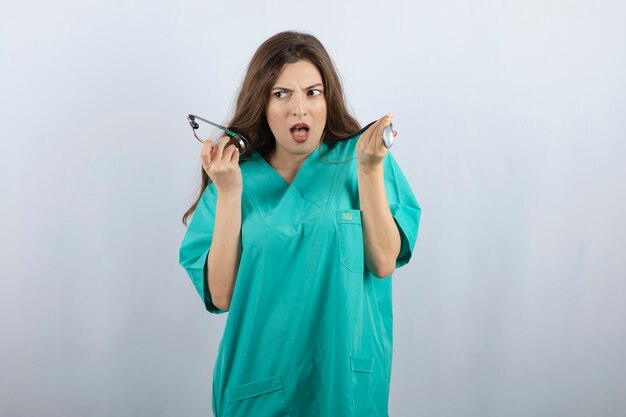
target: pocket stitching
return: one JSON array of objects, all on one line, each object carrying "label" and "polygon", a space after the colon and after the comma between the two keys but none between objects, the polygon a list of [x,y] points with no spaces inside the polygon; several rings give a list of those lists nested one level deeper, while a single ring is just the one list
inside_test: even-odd
[{"label": "pocket stitching", "polygon": [[226,401],[229,402],[234,402],[269,394],[278,391],[284,391],[284,387],[281,375],[258,380],[244,384],[231,387],[227,390]]},{"label": "pocket stitching", "polygon": [[[357,227],[362,228],[361,217],[360,210],[337,210],[336,215],[336,219],[339,237],[339,260],[349,271],[356,273],[364,273],[364,259],[359,266],[351,265],[348,263],[346,255],[347,249],[343,241],[348,239],[346,227],[351,227],[347,225],[352,225],[352,227]],[[353,217],[350,219],[342,218],[345,213],[350,213]],[[362,230],[359,230],[361,238],[361,242],[363,240],[362,235]]]},{"label": "pocket stitching", "polygon": [[374,364],[374,358],[358,357],[350,356],[350,364],[352,372],[353,407],[355,415],[363,416],[367,415],[368,416],[372,415],[373,409],[373,404],[371,395]]},{"label": "pocket stitching", "polygon": [[374,358],[367,358],[351,357],[351,370],[355,372],[364,373],[373,373],[374,363]]}]

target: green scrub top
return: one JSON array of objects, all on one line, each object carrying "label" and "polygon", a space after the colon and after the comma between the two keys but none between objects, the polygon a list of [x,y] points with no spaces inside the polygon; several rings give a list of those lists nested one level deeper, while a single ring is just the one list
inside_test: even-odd
[{"label": "green scrub top", "polygon": [[[277,416],[346,417],[387,416],[392,354],[392,279],[378,279],[367,268],[364,261],[364,246],[359,199],[355,147],[358,137],[338,143],[331,149],[323,143],[307,157],[290,185],[257,153],[240,165],[243,179],[242,206],[241,257],[229,311],[213,374],[213,412],[216,417],[256,417]],[[185,268],[209,312],[222,313],[212,302],[205,278],[206,261],[213,235],[217,192],[214,184],[210,183],[203,192],[180,248],[180,264]],[[416,241],[421,210],[406,179],[389,151],[383,161],[386,193],[390,209],[401,236],[401,249],[396,262],[396,269],[409,261]],[[331,163],[354,158],[348,163]]]}]

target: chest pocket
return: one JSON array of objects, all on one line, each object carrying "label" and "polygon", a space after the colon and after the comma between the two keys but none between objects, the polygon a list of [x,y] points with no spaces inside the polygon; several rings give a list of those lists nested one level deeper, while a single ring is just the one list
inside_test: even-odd
[{"label": "chest pocket", "polygon": [[363,235],[360,210],[339,210],[336,214],[336,218],[338,230],[339,242],[339,254],[341,263],[352,272],[357,273],[363,273],[364,269],[364,248]]}]

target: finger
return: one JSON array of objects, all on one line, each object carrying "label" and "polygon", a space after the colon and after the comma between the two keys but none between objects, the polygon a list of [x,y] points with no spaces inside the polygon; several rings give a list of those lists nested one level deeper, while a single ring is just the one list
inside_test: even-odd
[{"label": "finger", "polygon": [[381,121],[381,119],[379,119],[370,126],[362,137],[364,147],[366,148],[370,145],[372,138],[376,134],[377,128]]},{"label": "finger", "polygon": [[229,138],[229,136],[223,135],[223,136],[216,138],[218,139],[213,140],[213,146],[216,147],[225,140]]},{"label": "finger", "polygon": [[373,146],[375,151],[376,150],[378,141],[382,134],[382,131],[385,125],[385,123],[387,119],[387,115],[379,119],[375,125],[374,124],[374,129],[371,136],[367,139],[369,139],[367,145],[369,146]]},{"label": "finger", "polygon": [[388,113],[382,118],[381,129],[381,130],[390,125],[392,120],[393,120],[393,115],[392,113]]},{"label": "finger", "polygon": [[[386,148],[383,135],[384,135],[386,129],[391,126],[391,123],[393,116],[392,114],[387,114],[382,120],[382,122],[379,127],[381,129],[375,134],[374,141],[374,151],[377,155],[381,152],[386,154]],[[396,134],[394,130],[394,138]]]},{"label": "finger", "polygon": [[211,163],[213,154],[212,156],[213,151],[212,140],[211,141],[209,137],[209,140],[205,141],[202,146],[201,151],[201,156],[202,164],[205,169],[208,169],[208,167]]},{"label": "finger", "polygon": [[213,160],[218,161],[222,159],[224,149],[229,142],[227,136],[224,136],[220,138],[218,143],[213,152]]},{"label": "finger", "polygon": [[239,146],[233,143],[230,144],[233,146],[229,146],[225,149],[229,149],[232,148],[232,152],[230,154],[230,160],[232,161],[233,159],[238,161],[239,159]]},{"label": "finger", "polygon": [[230,162],[232,158],[232,156],[236,148],[237,147],[233,144],[229,144],[223,152],[223,157],[222,159],[227,162]]},{"label": "finger", "polygon": [[[376,135],[376,144],[378,145],[383,143],[383,133],[385,128],[391,124],[393,118],[393,114],[389,113],[381,119],[380,130]],[[394,138],[397,133],[396,134],[394,130]]]},{"label": "finger", "polygon": [[233,145],[234,150],[232,153],[231,158],[231,162],[235,162],[237,163],[239,162],[240,152],[238,147]]}]

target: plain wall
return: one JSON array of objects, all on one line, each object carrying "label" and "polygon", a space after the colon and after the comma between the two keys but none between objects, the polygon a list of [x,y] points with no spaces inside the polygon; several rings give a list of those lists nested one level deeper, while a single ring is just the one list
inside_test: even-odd
[{"label": "plain wall", "polygon": [[207,313],[184,270],[178,264],[178,249],[185,231],[180,219],[199,191],[200,147],[184,117],[190,112],[225,123],[249,58],[261,42],[278,31],[297,28],[317,34],[336,62],[353,112],[363,125],[391,111],[399,136],[392,150],[424,210],[412,263],[394,273],[395,344],[390,403],[391,416],[611,416],[626,416],[626,255],[626,133],[626,7],[624,2],[541,1],[337,2],[158,2],[142,1],[3,2],[0,14],[0,229],[0,413],[4,416],[197,416],[210,414],[212,370],[226,317]]}]

